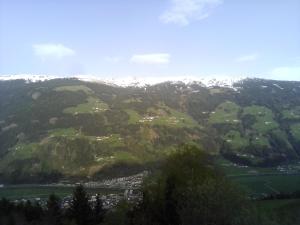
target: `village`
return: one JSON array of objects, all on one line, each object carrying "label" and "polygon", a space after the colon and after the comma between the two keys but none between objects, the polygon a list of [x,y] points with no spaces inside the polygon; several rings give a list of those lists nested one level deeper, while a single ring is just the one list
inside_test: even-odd
[{"label": "village", "polygon": [[[130,202],[142,201],[141,185],[144,178],[148,175],[148,171],[144,171],[138,174],[130,176],[104,180],[97,182],[95,181],[79,183],[75,183],[75,184],[64,181],[63,182],[44,185],[39,185],[45,187],[74,187],[74,188],[78,185],[83,185],[87,190],[100,189],[104,189],[107,193],[103,194],[99,194],[95,193],[90,195],[90,200],[91,205],[95,205],[98,195],[102,202],[104,209],[108,209],[112,208],[117,205],[120,201],[124,200]],[[39,204],[44,207],[46,206],[47,200],[46,198],[25,198],[13,200],[14,203],[26,202],[28,201],[35,202]],[[62,198],[61,204],[62,208],[67,209],[70,205],[72,201],[72,197],[73,196],[69,195]]]}]

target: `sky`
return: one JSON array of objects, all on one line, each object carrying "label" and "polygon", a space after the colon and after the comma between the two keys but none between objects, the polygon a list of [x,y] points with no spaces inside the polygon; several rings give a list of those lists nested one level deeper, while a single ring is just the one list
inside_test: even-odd
[{"label": "sky", "polygon": [[100,78],[131,77],[145,78],[150,77],[224,77],[228,78],[247,77],[259,77],[271,79],[292,80],[300,80],[300,0],[294,0],[125,0],[0,0],[0,75],[15,74],[42,74],[66,76],[81,74],[89,74]]}]

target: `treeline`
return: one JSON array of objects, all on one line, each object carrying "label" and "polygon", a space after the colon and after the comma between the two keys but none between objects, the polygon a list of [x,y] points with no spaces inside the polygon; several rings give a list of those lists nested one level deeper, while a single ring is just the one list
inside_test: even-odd
[{"label": "treeline", "polygon": [[100,196],[97,195],[95,203],[91,203],[89,200],[89,196],[81,184],[75,188],[70,206],[66,208],[62,205],[61,199],[52,193],[48,199],[45,206],[40,205],[38,202],[32,202],[29,200],[25,202],[14,203],[4,198],[0,202],[0,224],[3,225],[97,225],[102,223],[105,212]]}]

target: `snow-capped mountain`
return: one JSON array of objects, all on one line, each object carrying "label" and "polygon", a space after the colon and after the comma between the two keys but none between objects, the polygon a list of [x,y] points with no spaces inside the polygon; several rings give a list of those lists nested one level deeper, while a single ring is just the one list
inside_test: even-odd
[{"label": "snow-capped mountain", "polygon": [[226,87],[232,87],[234,83],[235,83],[245,78],[241,77],[237,78],[225,77],[216,78],[208,77],[184,76],[177,76],[173,77],[171,76],[159,77],[155,76],[151,77],[123,77],[107,78],[99,76],[91,75],[85,75],[61,76],[55,75],[33,74],[15,74],[11,75],[0,75],[0,80],[12,80],[23,79],[29,82],[35,82],[49,80],[59,78],[76,78],[80,80],[94,82],[102,83],[119,86],[125,87],[134,86],[139,87],[143,87],[149,85],[153,85],[165,82],[171,82],[173,83],[182,82],[186,84],[197,83],[201,84],[207,87],[217,86]]}]

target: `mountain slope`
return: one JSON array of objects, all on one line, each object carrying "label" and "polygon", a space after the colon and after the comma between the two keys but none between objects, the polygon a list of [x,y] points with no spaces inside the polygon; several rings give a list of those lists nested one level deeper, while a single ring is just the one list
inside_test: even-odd
[{"label": "mountain slope", "polygon": [[289,82],[253,79],[248,79],[235,83],[232,87],[212,85],[208,87],[198,82],[186,83],[178,82],[168,82],[140,87],[123,87],[96,82],[87,82],[75,79],[54,79],[41,82],[25,82],[24,80],[0,81],[0,164],[1,182],[40,182],[58,179],[64,177],[98,177],[141,170],[146,166],[154,164],[175,149],[179,144],[192,143],[201,146],[212,154],[221,154],[228,159],[249,165],[266,166],[274,165],[283,161],[297,159],[300,152],[300,82]]}]

